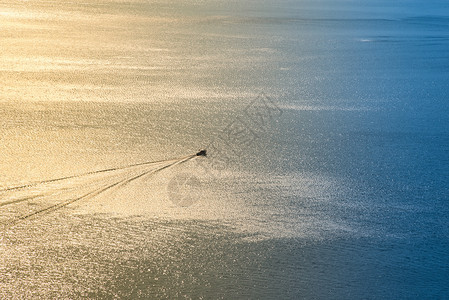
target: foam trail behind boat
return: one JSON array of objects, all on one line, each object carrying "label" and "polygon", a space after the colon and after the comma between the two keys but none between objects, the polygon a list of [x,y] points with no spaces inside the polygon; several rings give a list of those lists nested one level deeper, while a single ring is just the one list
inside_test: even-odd
[{"label": "foam trail behind boat", "polygon": [[[113,188],[118,188],[147,175],[154,174],[163,170],[188,161],[198,156],[195,154],[175,159],[158,161],[154,162],[147,162],[120,167],[101,170],[70,176],[54,179],[42,181],[35,183],[3,189],[2,192],[8,192],[13,193],[41,185],[46,185],[60,181],[91,176],[103,173],[112,173],[105,177],[95,178],[91,183],[94,189],[81,195],[64,200],[60,200],[53,204],[32,212],[26,213],[2,223],[7,229],[23,221],[36,216],[52,212],[67,206],[72,203],[83,200],[90,199],[103,193]],[[0,206],[12,205],[41,198],[45,200],[48,197],[63,190],[76,190],[78,185],[68,182],[67,184],[50,191],[36,195],[31,195],[16,199],[0,202]],[[112,171],[122,171],[118,174]],[[66,187],[71,184],[73,187]],[[49,189],[51,186],[47,186]]]},{"label": "foam trail behind boat", "polygon": [[191,156],[187,156],[185,157],[176,159],[156,161],[151,161],[140,163],[119,167],[111,168],[100,170],[93,171],[80,174],[62,177],[58,178],[35,182],[19,186],[7,187],[0,189],[0,192],[4,192],[9,191],[24,189],[36,186],[38,185],[51,183],[70,179],[77,178],[85,176],[90,175],[109,172],[126,169],[135,167],[165,162],[175,161],[186,158]]}]

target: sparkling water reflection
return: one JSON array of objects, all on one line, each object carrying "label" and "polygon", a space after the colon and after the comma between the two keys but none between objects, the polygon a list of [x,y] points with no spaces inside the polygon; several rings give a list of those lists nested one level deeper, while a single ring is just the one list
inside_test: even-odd
[{"label": "sparkling water reflection", "polygon": [[[248,105],[263,91],[282,112],[249,143],[208,149],[208,161],[231,156],[219,169],[206,168],[192,160],[49,213],[9,226],[3,225],[14,218],[49,206],[72,194],[32,198],[68,187],[56,184],[16,193],[0,193],[0,298],[313,298],[444,298],[448,293],[449,138],[447,54],[449,50],[448,19],[444,3],[410,1],[407,9],[384,1],[356,3],[274,2],[268,1],[222,4],[211,1],[185,1],[169,5],[156,1],[100,1],[63,3],[33,0],[28,2],[8,1],[0,3],[0,127],[0,186],[6,187],[147,161],[165,160],[195,153],[218,139],[229,143],[242,128],[228,126],[243,116]],[[170,196],[170,182],[182,174],[196,177],[198,189],[176,193],[193,205],[178,205]],[[110,180],[102,177],[95,181],[71,181],[70,193],[81,194]]]}]

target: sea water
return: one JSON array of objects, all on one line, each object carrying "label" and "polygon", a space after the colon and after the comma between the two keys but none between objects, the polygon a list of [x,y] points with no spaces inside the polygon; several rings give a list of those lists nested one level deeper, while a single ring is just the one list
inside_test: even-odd
[{"label": "sea water", "polygon": [[[114,178],[71,180],[39,185],[16,192],[2,191],[0,205],[0,298],[6,298],[255,298],[364,299],[387,298],[444,298],[449,296],[449,120],[449,7],[445,2],[329,1],[179,1],[175,3],[160,1],[5,1],[0,4],[0,184],[3,188],[142,162],[175,159],[207,149],[208,157],[197,157],[50,212],[35,215],[9,226],[9,222],[84,192],[116,182]],[[8,204],[27,195],[40,197]]]}]

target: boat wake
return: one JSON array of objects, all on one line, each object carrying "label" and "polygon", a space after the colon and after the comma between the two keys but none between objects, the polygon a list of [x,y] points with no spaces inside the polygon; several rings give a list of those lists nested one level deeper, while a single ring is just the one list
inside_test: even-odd
[{"label": "boat wake", "polygon": [[92,199],[105,192],[115,188],[120,188],[140,178],[154,174],[175,166],[186,162],[200,156],[205,156],[205,149],[198,153],[191,155],[174,159],[158,161],[151,161],[119,167],[111,168],[58,178],[29,183],[22,185],[7,187],[0,189],[0,223],[3,227],[3,229],[7,229],[26,220],[61,209],[75,202]]}]

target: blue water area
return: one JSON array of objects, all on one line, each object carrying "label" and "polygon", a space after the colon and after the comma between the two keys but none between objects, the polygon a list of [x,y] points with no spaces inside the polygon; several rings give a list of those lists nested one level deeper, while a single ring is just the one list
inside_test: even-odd
[{"label": "blue water area", "polygon": [[[27,7],[13,1],[1,5],[8,13],[0,14],[5,29],[0,35],[5,54],[0,57],[0,78],[6,83],[0,96],[1,151],[0,182],[2,186],[18,185],[147,161],[156,161],[182,157],[207,147],[208,157],[195,158],[105,193],[32,218],[20,218],[101,187],[114,184],[116,177],[57,184],[1,194],[1,223],[19,219],[15,226],[0,229],[0,298],[89,298],[324,299],[449,299],[449,5],[442,1],[253,1],[226,3],[211,1],[185,1],[172,4],[141,1],[107,1],[62,4],[34,1]],[[189,185],[170,184],[172,178],[181,178]],[[14,35],[16,24],[22,35]]]}]

